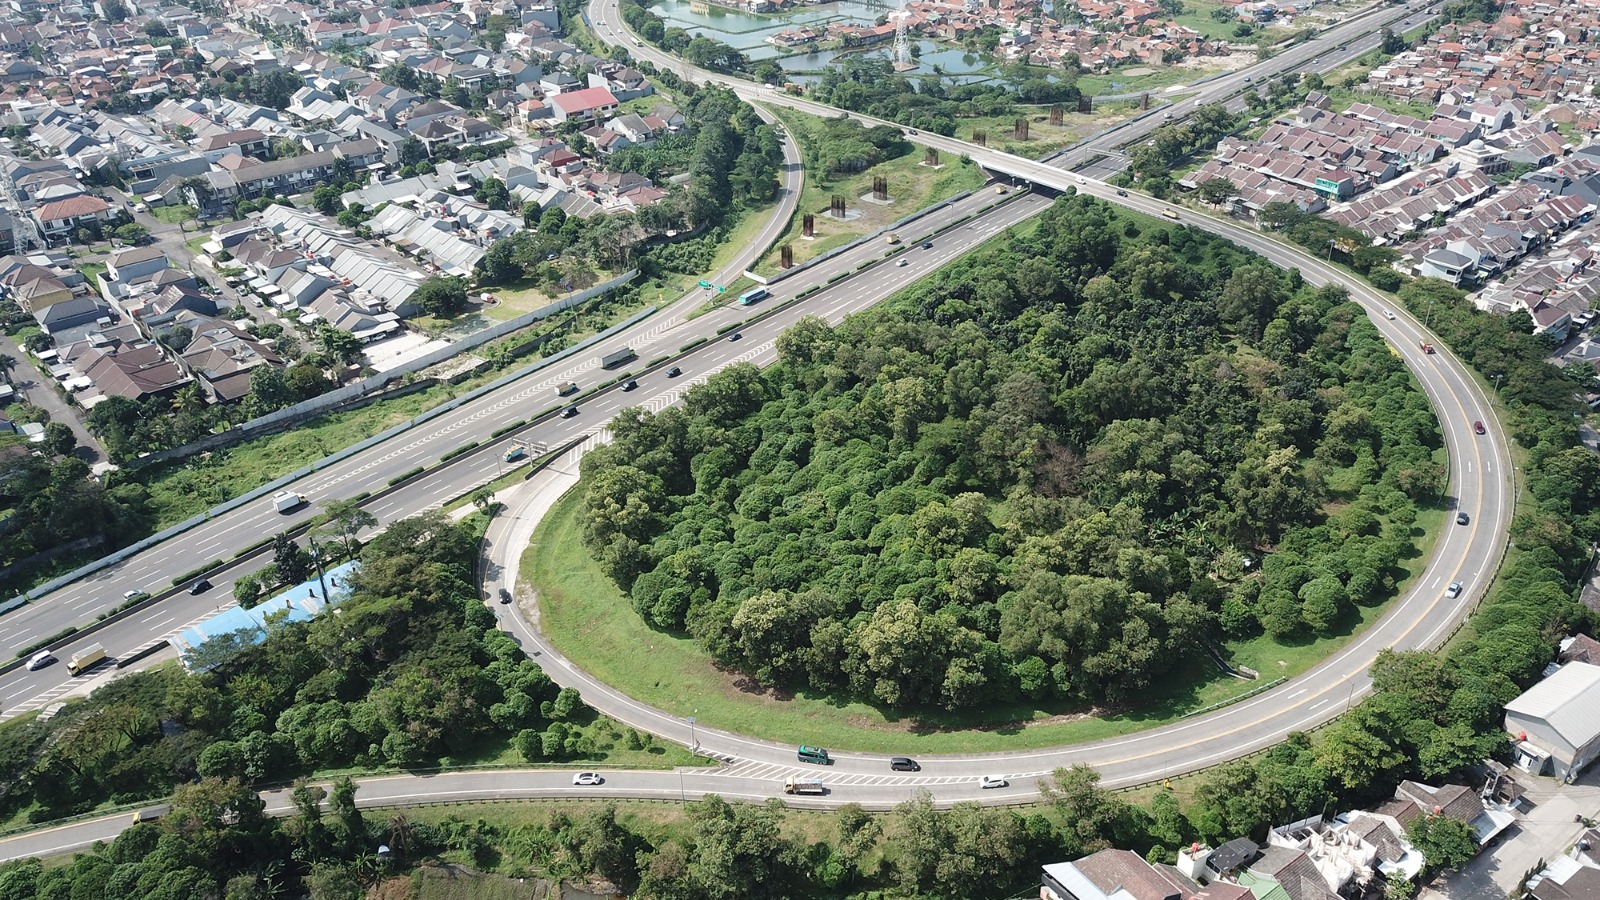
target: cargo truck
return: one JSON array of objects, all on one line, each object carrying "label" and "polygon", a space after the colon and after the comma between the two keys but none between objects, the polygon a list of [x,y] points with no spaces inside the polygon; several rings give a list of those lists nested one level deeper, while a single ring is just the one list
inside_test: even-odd
[{"label": "cargo truck", "polygon": [[820,796],[826,794],[826,787],[820,779],[799,779],[791,776],[784,782],[784,793],[794,795],[816,795]]},{"label": "cargo truck", "polygon": [[579,392],[579,385],[575,382],[568,382],[557,388],[558,396],[567,396]]},{"label": "cargo truck", "polygon": [[606,355],[601,358],[600,363],[603,369],[611,369],[624,364],[636,358],[636,353],[630,348],[622,348],[622,349]]},{"label": "cargo truck", "polygon": [[103,645],[96,643],[84,648],[70,657],[67,666],[70,674],[74,676],[82,673],[105,659],[107,655]]},{"label": "cargo truck", "polygon": [[293,511],[306,503],[306,497],[301,493],[286,491],[281,491],[273,494],[273,502],[278,513],[283,514]]},{"label": "cargo truck", "polygon": [[1432,355],[1436,353],[1435,347],[1429,342],[1423,341],[1418,344],[1420,348],[1426,355]]}]

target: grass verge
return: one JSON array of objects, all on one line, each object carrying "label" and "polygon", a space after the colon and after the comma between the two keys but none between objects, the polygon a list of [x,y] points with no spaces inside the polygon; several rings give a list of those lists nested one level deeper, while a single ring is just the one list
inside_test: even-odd
[{"label": "grass verge", "polygon": [[[884,162],[860,172],[831,178],[808,171],[794,216],[772,250],[754,268],[760,275],[775,275],[779,270],[779,245],[791,245],[795,264],[800,264],[962,191],[975,189],[986,180],[981,170],[968,160],[945,156],[938,167],[923,166],[923,152],[917,148],[904,155]],[[802,150],[816,141],[820,118],[782,108],[770,108]],[[875,177],[887,178],[889,201],[882,203],[861,200],[862,195],[870,194]],[[842,195],[853,218],[839,221],[827,215],[832,195]],[[800,238],[805,214],[813,214],[815,240]]]}]

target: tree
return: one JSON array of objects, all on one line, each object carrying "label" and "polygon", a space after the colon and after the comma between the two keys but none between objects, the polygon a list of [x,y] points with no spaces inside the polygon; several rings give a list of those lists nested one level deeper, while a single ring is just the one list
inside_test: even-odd
[{"label": "tree", "polygon": [[278,533],[273,539],[274,563],[277,567],[278,576],[283,584],[296,585],[306,580],[311,573],[311,563],[308,553],[302,548],[286,533]]},{"label": "tree", "polygon": [[44,445],[52,453],[59,456],[70,456],[78,446],[77,437],[70,427],[64,423],[58,422],[50,422],[45,425],[44,436]]},{"label": "tree", "polygon": [[345,365],[353,364],[362,358],[364,351],[364,343],[352,333],[323,323],[318,327],[316,337],[318,344],[324,352]]},{"label": "tree", "polygon": [[465,280],[458,278],[433,277],[418,285],[411,297],[427,314],[437,317],[446,318],[455,315],[465,309],[468,301]]},{"label": "tree", "polygon": [[137,223],[127,223],[117,227],[114,231],[116,238],[125,243],[135,245],[141,244],[148,239],[150,233],[148,228]]},{"label": "tree", "polygon": [[1429,867],[1436,871],[1457,870],[1472,860],[1480,849],[1475,830],[1468,824],[1459,820],[1438,814],[1420,817],[1407,826],[1407,837],[1421,852]]},{"label": "tree", "polygon": [[283,368],[269,364],[255,367],[250,374],[251,391],[249,396],[248,407],[253,416],[264,415],[290,405],[298,400]]},{"label": "tree", "polygon": [[1237,195],[1237,188],[1230,180],[1223,178],[1212,178],[1198,185],[1197,193],[1203,201],[1213,206],[1218,206],[1230,198]]},{"label": "tree", "polygon": [[413,166],[426,161],[429,157],[426,145],[416,137],[409,137],[399,145],[397,152],[399,166]]},{"label": "tree", "polygon": [[364,529],[376,527],[379,523],[375,516],[359,505],[358,501],[352,498],[326,500],[323,504],[323,518],[329,527],[329,531],[342,541],[344,550],[346,556],[353,557],[356,549],[354,543],[357,536]]},{"label": "tree", "polygon": [[342,209],[341,194],[341,187],[334,185],[327,184],[316,187],[312,195],[312,205],[318,211],[326,215],[336,215]]},{"label": "tree", "polygon": [[1068,769],[1058,767],[1047,781],[1041,781],[1040,792],[1044,800],[1055,808],[1061,823],[1058,834],[1068,855],[1074,857],[1090,854],[1109,845],[1113,824],[1123,813],[1124,803],[1098,788],[1099,774],[1087,766],[1076,765]]},{"label": "tree", "polygon": [[484,180],[475,193],[475,199],[492,209],[505,210],[510,209],[511,197],[504,180],[491,176]]}]

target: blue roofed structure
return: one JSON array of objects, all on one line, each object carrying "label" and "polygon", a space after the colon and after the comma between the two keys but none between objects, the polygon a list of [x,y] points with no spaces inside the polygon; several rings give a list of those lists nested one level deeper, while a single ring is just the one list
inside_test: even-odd
[{"label": "blue roofed structure", "polygon": [[186,667],[190,651],[222,636],[241,633],[245,643],[254,644],[262,642],[271,628],[287,623],[309,621],[327,609],[338,605],[348,597],[350,578],[359,566],[359,561],[352,560],[332,569],[326,570],[321,579],[315,577],[285,590],[249,609],[236,606],[222,611],[208,619],[182,630],[173,640],[184,657]]}]

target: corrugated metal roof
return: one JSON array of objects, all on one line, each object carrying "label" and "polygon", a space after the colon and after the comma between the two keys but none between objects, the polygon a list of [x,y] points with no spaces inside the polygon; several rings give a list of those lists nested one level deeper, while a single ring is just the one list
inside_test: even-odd
[{"label": "corrugated metal roof", "polygon": [[1581,746],[1600,732],[1600,666],[1574,662],[1563,666],[1554,674],[1540,682],[1506,705],[1506,712],[1544,720],[1554,730],[1575,747]]}]

